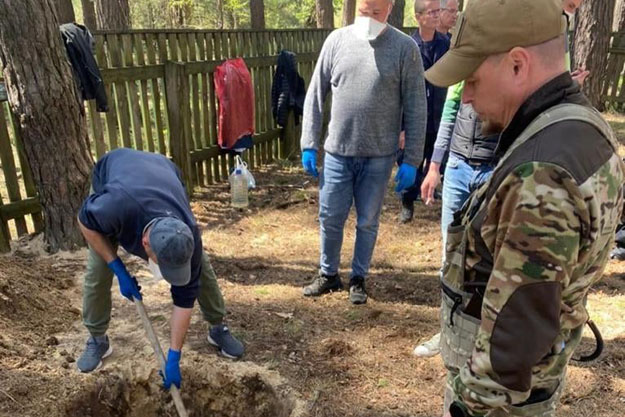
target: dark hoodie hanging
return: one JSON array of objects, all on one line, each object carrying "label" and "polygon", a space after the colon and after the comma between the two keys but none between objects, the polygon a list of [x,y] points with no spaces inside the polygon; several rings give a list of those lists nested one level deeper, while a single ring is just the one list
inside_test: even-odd
[{"label": "dark hoodie hanging", "polygon": [[286,126],[288,119],[289,111],[293,110],[295,115],[295,123],[299,125],[299,120],[303,113],[303,108],[306,92],[304,79],[297,73],[296,56],[293,52],[282,50],[277,61],[277,69],[273,79],[272,90],[272,106],[273,116],[279,126]]},{"label": "dark hoodie hanging", "polygon": [[83,100],[96,99],[96,108],[98,112],[108,112],[107,98],[102,78],[97,64],[93,54],[93,38],[90,32],[85,26],[74,23],[62,24],[60,30],[69,61],[73,69],[74,77]]}]

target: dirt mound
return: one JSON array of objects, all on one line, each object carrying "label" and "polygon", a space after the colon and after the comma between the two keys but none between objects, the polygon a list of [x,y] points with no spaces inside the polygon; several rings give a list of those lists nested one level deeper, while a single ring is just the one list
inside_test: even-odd
[{"label": "dirt mound", "polygon": [[[83,268],[83,257],[70,254],[42,256],[36,253],[15,251],[12,256],[0,257],[0,382],[0,416],[95,417],[165,417],[177,415],[169,394],[162,389],[150,349],[146,345],[142,329],[138,329],[132,306],[122,303],[115,304],[118,311],[127,321],[120,320],[111,331],[117,350],[116,356],[101,369],[91,374],[80,374],[75,367],[75,359],[82,349],[83,336],[78,329],[80,317],[76,280]],[[303,404],[277,373],[253,364],[225,362],[216,356],[187,350],[182,366],[183,380],[182,398],[191,417],[296,417],[302,415]],[[160,297],[169,298],[168,291],[161,295],[151,293],[151,304],[155,305]],[[121,337],[120,333],[138,335],[138,339]]]},{"label": "dirt mound", "polygon": [[69,298],[63,291],[74,285],[71,273],[55,268],[51,259],[39,258],[22,258],[15,256],[9,257],[0,257],[0,358],[7,356],[24,353],[24,349],[43,348],[56,342],[49,336],[63,329],[70,323],[79,318],[80,311],[70,306]]}]

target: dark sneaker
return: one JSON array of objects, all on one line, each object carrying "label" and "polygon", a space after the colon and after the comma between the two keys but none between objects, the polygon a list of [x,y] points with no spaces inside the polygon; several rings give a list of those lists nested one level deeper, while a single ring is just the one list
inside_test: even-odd
[{"label": "dark sneaker", "polygon": [[307,286],[303,287],[303,295],[308,297],[311,296],[319,296],[330,292],[342,290],[343,286],[338,274],[331,276],[320,274],[312,283]]},{"label": "dark sneaker", "polygon": [[365,281],[363,277],[354,276],[350,279],[349,298],[350,302],[357,305],[366,303],[368,298],[365,287]]},{"label": "dark sneaker", "polygon": [[102,360],[112,354],[112,348],[110,345],[108,337],[105,335],[96,337],[90,336],[88,340],[84,351],[77,362],[77,366],[80,371],[84,373],[89,373],[99,368],[102,364]]},{"label": "dark sneaker", "polygon": [[414,211],[414,202],[412,201],[402,201],[402,209],[400,215],[399,221],[404,224],[409,222],[413,219]]},{"label": "dark sneaker", "polygon": [[210,344],[218,348],[223,356],[233,359],[237,359],[243,356],[244,352],[244,345],[232,335],[226,325],[220,323],[220,325],[211,326],[207,339]]}]

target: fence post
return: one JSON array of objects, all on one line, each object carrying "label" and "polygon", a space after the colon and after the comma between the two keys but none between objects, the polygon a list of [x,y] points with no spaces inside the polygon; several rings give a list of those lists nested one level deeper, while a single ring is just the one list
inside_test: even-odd
[{"label": "fence post", "polygon": [[[7,222],[4,218],[3,214],[0,211],[0,253],[6,253],[11,251],[10,243],[11,238]],[[3,205],[1,196],[0,199],[0,210]]]},{"label": "fence post", "polygon": [[186,124],[190,124],[189,103],[189,83],[185,63],[167,61],[165,64],[165,78],[167,110],[169,122],[169,146],[173,161],[180,169],[187,189],[187,193],[191,195],[194,186],[192,178],[192,173],[190,153],[187,145],[188,141],[187,135],[189,131]]},{"label": "fence post", "polygon": [[299,135],[298,133],[299,129],[295,125],[295,116],[293,111],[291,110],[288,117],[286,126],[283,127],[280,133],[280,140],[281,144],[280,149],[280,159],[289,159],[294,157],[298,152],[299,148],[298,143]]}]

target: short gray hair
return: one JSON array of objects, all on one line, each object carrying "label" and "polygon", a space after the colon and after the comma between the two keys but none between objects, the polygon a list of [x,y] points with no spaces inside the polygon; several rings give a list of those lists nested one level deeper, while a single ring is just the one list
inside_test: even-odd
[{"label": "short gray hair", "polygon": [[[446,9],[448,5],[449,2],[453,0],[440,0],[440,5],[441,9]],[[457,0],[456,1],[459,5],[459,1]]]},{"label": "short gray hair", "polygon": [[426,9],[425,2],[425,0],[415,0],[414,3],[414,13],[417,14],[423,13]]},{"label": "short gray hair", "polygon": [[[426,3],[436,0],[415,0],[414,3],[414,12],[415,14],[419,14],[425,12],[426,8]],[[442,0],[441,3],[442,5]]]}]

